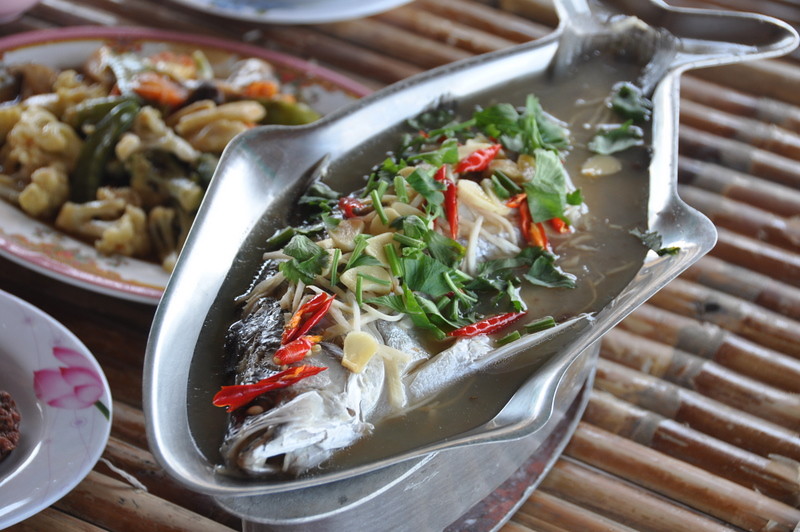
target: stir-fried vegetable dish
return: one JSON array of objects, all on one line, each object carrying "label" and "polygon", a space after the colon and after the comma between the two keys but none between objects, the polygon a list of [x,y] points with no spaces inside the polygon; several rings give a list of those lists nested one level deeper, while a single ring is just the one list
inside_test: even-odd
[{"label": "stir-fried vegetable dish", "polygon": [[32,217],[54,224],[56,228],[93,244],[100,253],[125,255],[157,261],[170,272],[223,149],[236,134],[263,123],[301,124],[315,120],[319,114],[287,92],[272,66],[259,59],[244,59],[219,74],[200,49],[189,53],[165,51],[146,56],[133,49],[99,48],[80,69],[56,71],[39,63],[3,67],[0,74],[0,197],[16,205]]}]

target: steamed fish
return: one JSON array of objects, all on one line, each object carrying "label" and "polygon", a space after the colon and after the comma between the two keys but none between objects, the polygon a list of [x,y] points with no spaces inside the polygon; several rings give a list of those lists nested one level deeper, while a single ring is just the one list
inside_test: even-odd
[{"label": "steamed fish", "polygon": [[226,343],[235,383],[222,388],[213,401],[232,413],[221,451],[229,468],[254,476],[286,473],[297,475],[319,466],[336,453],[373,431],[378,423],[431,401],[443,390],[492,362],[499,346],[552,327],[567,327],[581,317],[559,316],[560,325],[550,316],[528,316],[526,300],[546,290],[573,290],[577,277],[558,266],[557,246],[578,232],[586,207],[561,162],[570,145],[569,131],[529,97],[523,108],[502,104],[478,110],[464,122],[445,111],[430,112],[412,122],[416,135],[408,135],[399,150],[373,169],[363,189],[346,196],[317,181],[298,202],[305,222],[277,232],[269,241],[263,269],[237,303],[242,305],[241,318],[230,327]]}]

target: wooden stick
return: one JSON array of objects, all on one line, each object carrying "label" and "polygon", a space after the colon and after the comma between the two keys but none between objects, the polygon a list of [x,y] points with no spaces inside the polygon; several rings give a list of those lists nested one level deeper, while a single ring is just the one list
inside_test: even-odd
[{"label": "wooden stick", "polygon": [[686,75],[681,78],[680,89],[684,98],[731,113],[775,124],[788,130],[800,133],[800,108],[781,101],[743,93],[726,86],[706,81],[698,78],[693,75]]},{"label": "wooden stick", "polygon": [[591,396],[583,421],[609,432],[618,435],[692,465],[792,506],[800,505],[800,484],[797,473],[797,466],[786,461],[772,460],[741,449],[728,443],[704,434],[692,428],[635,406],[608,393],[596,391]]},{"label": "wooden stick", "polygon": [[[541,490],[556,497],[567,500],[579,506],[637,530],[646,530],[652,532],[673,532],[679,530],[702,530],[708,532],[722,532],[731,530],[722,524],[677,505],[644,489],[593,469],[572,459],[562,458],[554,466],[541,485]],[[584,430],[587,425],[582,423],[578,430]],[[524,504],[522,510],[527,511]]]},{"label": "wooden stick", "polygon": [[800,395],[786,392],[730,370],[713,362],[671,347],[630,333],[620,328],[615,328],[604,335],[601,345],[601,356],[605,359],[670,382],[714,400],[788,428],[800,428]]},{"label": "wooden stick", "polygon": [[540,38],[552,32],[553,28],[494,8],[471,1],[459,0],[417,0],[414,5],[424,7],[424,9],[439,16],[471,26],[508,40],[520,43]]},{"label": "wooden stick", "polygon": [[681,277],[729,294],[733,294],[792,319],[800,321],[800,289],[775,280],[771,277],[728,263],[712,256],[706,256],[686,270]]},{"label": "wooden stick", "polygon": [[231,531],[232,529],[146,492],[134,489],[130,485],[92,470],[80,484],[54,505],[58,509],[99,526],[115,532],[140,532],[145,522],[150,529],[166,532],[216,532]]},{"label": "wooden stick", "polygon": [[[552,0],[499,0],[499,4],[502,9],[530,19],[550,27],[556,27],[559,22],[558,16],[553,4]],[[492,4],[497,2],[497,0],[480,0],[481,2]]]},{"label": "wooden stick", "polygon": [[708,323],[703,324],[645,303],[621,322],[619,326],[628,331],[714,361],[727,368],[783,390],[796,393],[800,391],[800,364],[798,360],[776,352],[730,333],[719,327]]},{"label": "wooden stick", "polygon": [[717,226],[725,227],[730,230],[783,248],[793,252],[800,252],[800,224],[791,221],[767,211],[751,206],[744,202],[733,200],[705,190],[689,185],[679,185],[679,193],[682,199],[692,206],[705,214]]},{"label": "wooden stick", "polygon": [[49,507],[19,523],[7,530],[14,532],[51,532],[55,531],[62,532],[102,532],[104,529],[60,511],[53,508]]},{"label": "wooden stick", "polygon": [[608,518],[537,489],[514,516],[512,521],[525,525],[536,531],[562,530],[566,531],[591,530],[601,530],[611,532],[633,532],[632,528],[615,522]]},{"label": "wooden stick", "polygon": [[598,369],[595,386],[598,390],[606,392],[679,423],[686,424],[694,429],[736,446],[764,457],[783,456],[791,460],[800,460],[800,436],[796,427],[789,429],[725,405],[696,393],[601,358],[598,362]]},{"label": "wooden stick", "polygon": [[[745,530],[770,530],[791,532],[800,520],[800,511],[756,492],[715,476],[705,471],[585,423],[581,422],[565,451],[570,456],[675,500],[685,505],[726,521]],[[705,528],[681,528],[685,530],[700,530]]]},{"label": "wooden stick", "polygon": [[712,249],[711,254],[723,260],[769,276],[781,282],[800,287],[800,254],[792,253],[784,249],[737,234],[724,228],[718,228],[718,238],[717,245]]},{"label": "wooden stick", "polygon": [[463,25],[452,20],[411,6],[404,6],[376,15],[375,19],[406,29],[412,33],[442,42],[462,49],[474,54],[486,53],[510,47],[514,45],[513,41],[493,35],[476,28]]},{"label": "wooden stick", "polygon": [[787,186],[796,188],[800,187],[800,170],[795,160],[766,151],[758,149],[741,142],[721,137],[684,125],[679,128],[680,152],[684,155],[721,164],[739,171],[749,173]]},{"label": "wooden stick", "polygon": [[681,123],[720,136],[737,140],[758,148],[792,158],[800,158],[800,137],[795,133],[764,122],[727,113],[711,107],[696,103],[684,98],[680,104],[680,117]]},{"label": "wooden stick", "polygon": [[473,54],[455,47],[405,31],[394,26],[372,19],[354,19],[346,21],[317,25],[316,28],[327,34],[384,54],[394,58],[410,62],[424,68],[431,68],[473,56]]},{"label": "wooden stick", "polygon": [[739,298],[683,279],[676,279],[650,298],[651,303],[663,309],[704,322],[709,322],[766,347],[800,359],[800,323]]},{"label": "wooden stick", "polygon": [[[175,482],[156,461],[154,457],[148,452],[112,437],[109,441],[103,455],[112,465],[131,475],[145,486],[150,494],[232,528],[236,528],[240,522],[240,518],[232,516],[220,508],[211,497],[193,492]],[[117,477],[117,473],[101,462],[95,470],[113,477]]]}]

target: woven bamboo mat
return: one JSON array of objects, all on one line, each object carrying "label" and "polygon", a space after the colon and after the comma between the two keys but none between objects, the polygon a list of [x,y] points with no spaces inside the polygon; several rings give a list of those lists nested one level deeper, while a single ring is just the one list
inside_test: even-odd
[{"label": "woven bamboo mat", "polygon": [[[679,181],[681,197],[710,217],[720,231],[716,248],[610,332],[604,340],[589,406],[564,454],[534,493],[503,528],[504,532],[608,530],[751,530],[792,531],[800,522],[800,156],[800,57],[797,52],[785,58],[692,72],[682,80]],[[375,89],[441,64],[538,38],[551,32],[558,20],[548,0],[421,0],[371,18],[304,27],[266,26],[213,18],[169,3],[150,0],[45,0],[21,20],[0,28],[0,34],[71,25],[140,25],[225,37],[282,51],[321,63]],[[242,526],[203,497],[187,491],[166,476],[147,449],[141,407],[141,365],[152,309],[65,287],[2,260],[0,287],[22,296],[57,317],[87,343],[103,365],[115,396],[113,430],[104,458],[86,480],[54,506],[18,525],[14,530],[220,530]],[[679,0],[672,5],[760,11],[800,25],[800,1]],[[107,463],[136,477],[149,489],[137,492]]]}]

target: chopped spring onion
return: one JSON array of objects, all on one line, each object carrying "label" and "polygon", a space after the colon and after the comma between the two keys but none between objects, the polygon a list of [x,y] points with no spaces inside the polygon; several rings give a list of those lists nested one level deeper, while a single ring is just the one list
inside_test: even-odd
[{"label": "chopped spring onion", "polygon": [[400,261],[394,246],[393,244],[389,243],[384,246],[384,250],[392,275],[396,277],[402,277],[404,272]]},{"label": "chopped spring onion", "polygon": [[381,197],[378,190],[373,190],[370,194],[372,201],[373,207],[381,221],[384,225],[388,225],[389,221],[387,216],[383,208]]},{"label": "chopped spring onion", "polygon": [[341,255],[341,249],[337,248],[334,248],[331,260],[330,281],[331,287],[335,287],[338,282],[338,265]]},{"label": "chopped spring onion", "polygon": [[409,199],[407,189],[407,185],[406,181],[402,175],[396,175],[394,179],[395,194],[396,194],[399,201],[403,203],[408,203]]},{"label": "chopped spring onion", "polygon": [[556,322],[552,316],[548,316],[531,323],[525,325],[525,333],[533,333],[548,329],[556,326]]},{"label": "chopped spring onion", "polygon": [[496,341],[496,345],[499,346],[505,345],[518,339],[522,337],[519,331],[514,331]]}]

